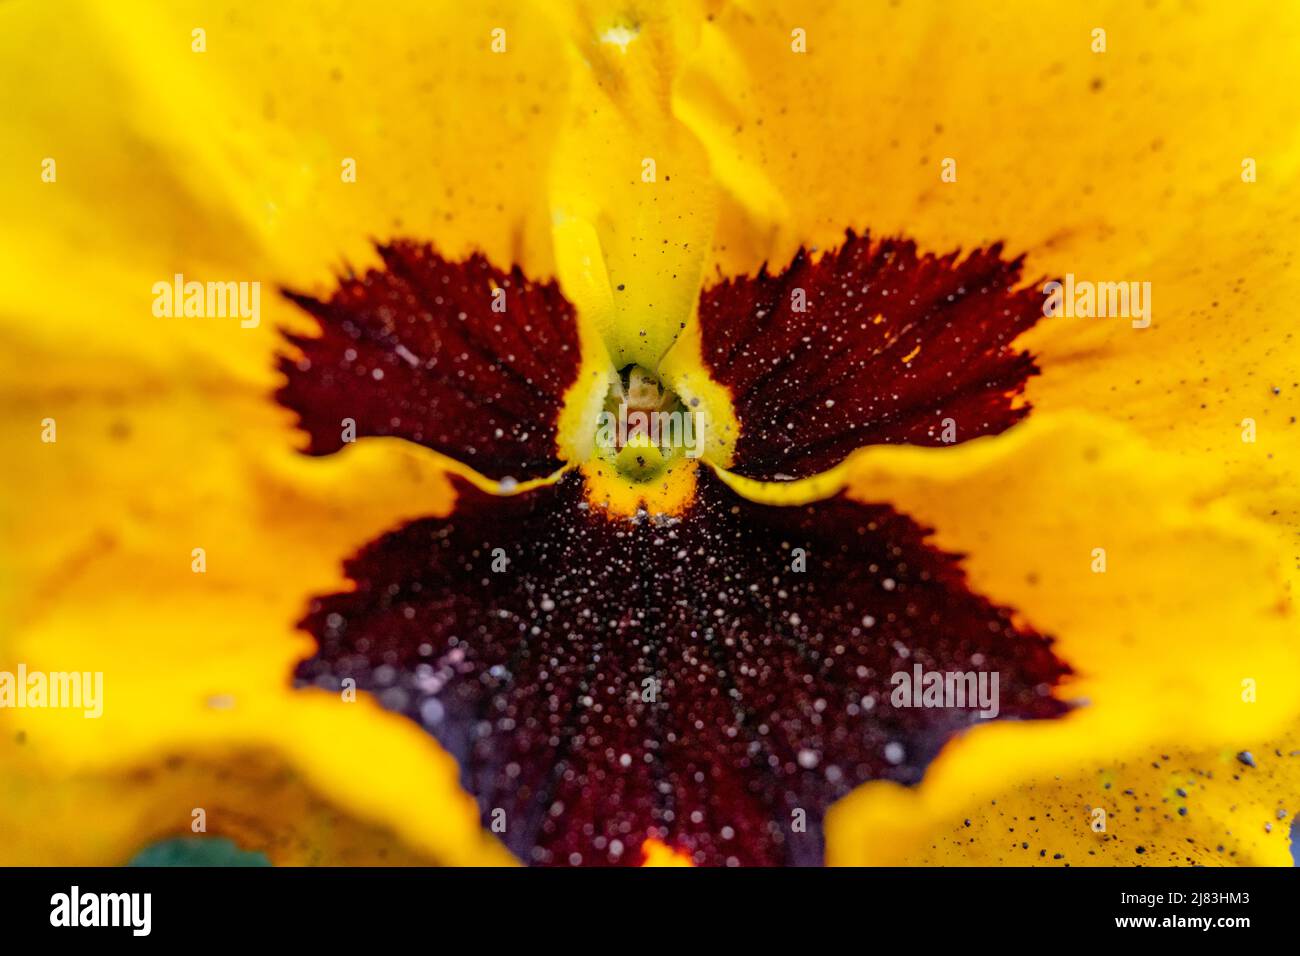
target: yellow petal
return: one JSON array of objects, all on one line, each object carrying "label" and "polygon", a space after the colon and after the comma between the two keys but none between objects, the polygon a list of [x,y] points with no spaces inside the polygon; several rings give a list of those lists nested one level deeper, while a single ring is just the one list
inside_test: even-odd
[{"label": "yellow petal", "polygon": [[[754,271],[764,260],[782,267],[799,245],[835,246],[847,226],[915,238],[923,249],[941,253],[1004,240],[1011,255],[1027,253],[1027,276],[1151,282],[1151,325],[1135,330],[1127,318],[1045,320],[1023,343],[1039,355],[1043,374],[1031,382],[1026,396],[1040,411],[1085,409],[1130,423],[1157,447],[1184,455],[1222,477],[1222,489],[1244,500],[1254,514],[1294,526],[1300,519],[1300,359],[1289,304],[1300,294],[1300,233],[1293,227],[1300,194],[1300,7],[1261,0],[1183,8],[1125,2],[1041,4],[1026,0],[996,4],[964,0],[936,5],[839,2],[794,7],[771,0],[730,5],[703,28],[699,49],[679,83],[678,112],[703,143],[724,191],[714,254],[723,275]],[[1257,424],[1257,441],[1242,442],[1244,419]],[[954,161],[955,181],[944,181],[944,160]],[[1243,181],[1247,160],[1254,164],[1256,182]]]},{"label": "yellow petal", "polygon": [[[1184,228],[1221,215],[1267,227],[1266,210],[1280,208],[1275,191],[1241,189],[1241,159],[1261,159],[1260,185],[1295,183],[1300,102],[1288,94],[1300,73],[1294,54],[1300,11],[1263,0],[1180,11],[1122,1],[1055,4],[1047,14],[1032,0],[1012,0],[993,9],[978,0],[931,5],[864,4],[840,0],[795,9],[774,0],[749,0],[728,7],[711,20],[679,85],[678,111],[701,138],[726,189],[718,257],[727,275],[747,271],[764,261],[785,262],[800,243],[835,244],[849,225],[889,235],[902,232],[937,252],[1006,240],[1012,252],[1053,250],[1057,263],[1082,254],[1094,262],[1139,268],[1155,250],[1178,246],[1192,255],[1205,249],[1183,241]],[[943,158],[956,159],[956,182],[941,180]],[[1094,29],[1106,31],[1106,52],[1093,53]],[[1260,251],[1284,236],[1260,233]],[[794,52],[802,30],[807,53]]]},{"label": "yellow petal", "polygon": [[[884,447],[862,450],[837,471],[852,497],[887,502],[936,530],[932,541],[941,549],[963,553],[972,590],[1016,609],[1026,622],[1056,640],[1054,650],[1076,671],[1060,693],[1081,705],[1060,721],[985,725],[946,746],[913,793],[888,784],[868,784],[832,810],[828,823],[828,857],[832,862],[901,861],[934,839],[934,825],[1024,782],[1072,774],[1079,768],[1130,761],[1156,750],[1237,748],[1280,732],[1300,712],[1300,651],[1295,642],[1295,612],[1288,606],[1280,552],[1270,529],[1211,496],[1214,481],[1116,426],[1078,415],[1038,416],[1004,435],[942,450]],[[799,494],[806,482],[777,488],[740,482],[737,489],[753,497]]]},{"label": "yellow petal", "polygon": [[[148,842],[180,835],[222,835],[245,847],[258,847],[277,865],[431,865],[454,858],[416,849],[385,827],[353,816],[308,782],[291,763],[262,751],[235,748],[203,758],[163,755],[106,771],[52,772],[27,756],[27,736],[0,741],[0,758],[6,769],[7,790],[0,828],[5,837],[4,861],[8,865],[105,865],[126,863]],[[113,811],[88,815],[87,807],[110,807]]]},{"label": "yellow petal", "polygon": [[[340,558],[403,519],[446,512],[453,504],[446,459],[395,439],[362,442],[324,460],[298,456],[284,414],[259,395],[228,395],[214,416],[202,397],[179,387],[134,401],[90,391],[63,397],[56,443],[41,443],[36,400],[6,393],[5,445],[19,450],[6,472],[3,616],[9,625],[0,637],[0,670],[103,673],[102,716],[62,709],[6,708],[0,712],[8,785],[0,809],[0,830],[23,830],[10,861],[121,863],[128,851],[163,832],[188,832],[193,807],[208,809],[208,831],[254,839],[281,859],[352,859],[376,832],[405,853],[443,862],[507,861],[508,857],[479,827],[477,809],[459,787],[457,766],[424,733],[371,701],[291,689],[292,666],[310,652],[311,640],[296,628],[311,595],[341,586]],[[84,815],[71,827],[69,802],[75,794],[112,797],[115,813]],[[347,816],[346,837],[313,843],[323,817]],[[262,803],[253,798],[259,779],[279,781]],[[61,813],[31,813],[49,800]]]},{"label": "yellow petal", "polygon": [[[550,219],[542,183],[565,90],[565,73],[554,68],[558,40],[547,19],[525,5],[405,2],[377,11],[341,1],[323,4],[143,3],[6,4],[0,12],[0,115],[7,149],[0,159],[0,204],[7,210],[0,238],[1,321],[63,350],[145,355],[180,366],[186,352],[226,350],[216,361],[262,370],[273,334],[266,328],[238,334],[222,321],[168,323],[150,315],[151,285],[179,273],[196,280],[261,281],[265,327],[299,320],[276,299],[282,285],[315,292],[345,263],[358,268],[376,263],[371,239],[418,235],[455,259],[478,247],[504,268],[519,262],[535,277],[551,275]],[[43,159],[55,161],[56,181],[42,182]],[[494,30],[504,30],[504,52],[493,53]],[[203,30],[204,51],[195,52],[195,30]],[[55,49],[39,38],[59,35]]]},{"label": "yellow petal", "polygon": [[[1292,866],[1288,837],[1294,818],[1300,773],[1299,728],[1293,725],[1273,740],[1239,748],[1175,748],[1155,751],[1124,761],[1064,770],[989,799],[974,800],[949,820],[927,820],[927,834],[903,856],[873,842],[869,814],[883,810],[888,800],[843,804],[836,821],[844,825],[840,836],[854,845],[859,859],[912,865],[1155,865],[1239,865]],[[916,813],[919,803],[896,791],[891,812]]]}]

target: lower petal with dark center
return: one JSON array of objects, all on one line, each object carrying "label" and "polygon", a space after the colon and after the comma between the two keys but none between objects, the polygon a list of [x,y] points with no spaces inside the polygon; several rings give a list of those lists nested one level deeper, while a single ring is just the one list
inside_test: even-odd
[{"label": "lower petal with dark center", "polygon": [[895,672],[997,673],[999,719],[1053,718],[1066,710],[1051,690],[1069,668],[1051,652],[1050,640],[1014,623],[1011,613],[968,591],[957,559],[925,544],[926,530],[886,506],[866,506],[841,497],[794,509],[745,501],[702,468],[695,502],[679,519],[615,518],[587,504],[580,474],[516,498],[497,499],[460,482],[457,510],[448,518],[418,520],[375,541],[346,564],[357,589],[317,599],[303,625],[319,640],[318,653],[297,668],[300,683],[338,689],[346,678],[426,728],[460,763],[463,786],[477,798],[485,825],[524,861],[543,864],[638,864],[646,841],[659,840],[701,864],[817,864],[824,858],[820,823],[829,805],[857,785],[876,778],[915,784],[944,742],[981,719],[975,706],[894,706]]}]

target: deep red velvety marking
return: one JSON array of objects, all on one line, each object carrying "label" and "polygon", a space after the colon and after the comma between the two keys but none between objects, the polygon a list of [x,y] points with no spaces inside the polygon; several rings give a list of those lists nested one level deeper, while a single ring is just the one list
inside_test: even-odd
[{"label": "deep red velvety marking", "polygon": [[[858,447],[879,443],[941,444],[949,437],[958,442],[1006,430],[1027,412],[1013,403],[1036,368],[1030,355],[1010,345],[1042,315],[1042,294],[1033,287],[1017,290],[1023,260],[1003,260],[1000,244],[960,256],[919,255],[913,242],[895,239],[875,240],[849,232],[845,244],[815,259],[801,250],[782,273],[730,279],[704,292],[699,306],[705,360],[714,378],[729,387],[742,431],[736,450],[736,471],[755,478],[802,477],[831,468]],[[953,419],[953,433],[944,435],[944,419]],[[800,289],[805,310],[798,310]]]},{"label": "deep red velvety marking", "polygon": [[799,508],[748,503],[702,468],[696,502],[680,519],[614,519],[586,505],[580,474],[514,499],[493,498],[460,481],[454,514],[414,522],[371,543],[345,565],[356,590],[318,598],[303,625],[318,641],[318,652],[297,669],[299,683],[337,689],[345,677],[430,731],[460,764],[463,785],[478,800],[485,827],[505,823],[499,838],[524,861],[542,864],[638,864],[642,842],[651,836],[688,853],[697,864],[816,864],[823,860],[822,818],[829,804],[865,780],[884,779],[914,784],[944,743],[979,720],[975,708],[901,708],[890,703],[895,671],[998,672],[1001,719],[1052,718],[1066,709],[1050,690],[1068,670],[1044,637],[1014,624],[1010,612],[970,592],[956,559],[927,545],[924,529],[886,506],[867,506],[839,498]]},{"label": "deep red velvety marking", "polygon": [[276,397],[299,414],[310,439],[309,454],[325,454],[342,448],[345,418],[355,421],[355,436],[398,436],[440,451],[494,478],[530,478],[549,474],[562,464],[556,456],[556,423],[564,395],[575,379],[580,360],[574,311],[555,285],[529,282],[517,267],[506,274],[477,254],[458,264],[443,259],[426,244],[402,241],[378,247],[385,268],[342,279],[336,292],[326,301],[291,292],[285,294],[320,321],[320,337],[290,337],[302,356],[284,356],[279,365],[288,380]]}]

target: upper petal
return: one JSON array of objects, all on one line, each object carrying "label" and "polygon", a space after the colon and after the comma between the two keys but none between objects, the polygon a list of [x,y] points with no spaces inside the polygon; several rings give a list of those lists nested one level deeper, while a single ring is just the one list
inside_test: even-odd
[{"label": "upper petal", "polygon": [[[305,327],[292,305],[274,302],[275,288],[317,289],[344,262],[361,269],[379,262],[372,239],[415,234],[458,260],[477,248],[505,266],[520,264],[542,280],[553,274],[548,204],[542,188],[565,93],[565,72],[554,69],[558,40],[549,20],[526,5],[404,2],[376,11],[345,2],[254,5],[233,3],[101,4],[71,2],[6,4],[0,12],[0,115],[7,147],[0,162],[0,200],[7,212],[0,234],[0,319],[7,331],[73,355],[90,351],[174,371],[194,357],[269,382],[275,323]],[[260,281],[264,289],[262,328],[231,333],[227,323],[162,322],[150,314],[151,287],[179,273],[190,279]],[[42,159],[54,160],[58,180],[42,182]],[[506,52],[493,53],[493,30],[505,30]],[[195,51],[195,31],[203,31],[204,50]]]},{"label": "upper petal", "polygon": [[[786,263],[800,246],[832,247],[846,227],[912,236],[925,250],[971,249],[999,241],[1028,262],[1029,277],[1073,275],[1092,282],[1150,282],[1151,326],[1135,330],[1128,319],[1052,319],[1024,339],[1043,373],[1029,384],[1026,397],[1040,410],[1087,410],[1129,423],[1157,447],[1188,457],[1223,476],[1222,491],[1247,501],[1254,514],[1295,526],[1300,460],[1300,357],[1290,303],[1300,294],[1296,215],[1300,194],[1300,8],[1263,1],[1188,7],[1124,2],[1041,4],[1026,0],[996,4],[965,0],[937,5],[830,2],[793,8],[770,0],[755,0],[723,9],[702,31],[700,51],[679,83],[678,112],[703,143],[724,190],[713,257],[723,275],[753,272],[764,262]],[[791,49],[795,30],[804,33],[806,54]],[[1243,441],[1244,420],[1257,424],[1255,441]],[[946,159],[955,163],[955,181],[941,179]]]}]

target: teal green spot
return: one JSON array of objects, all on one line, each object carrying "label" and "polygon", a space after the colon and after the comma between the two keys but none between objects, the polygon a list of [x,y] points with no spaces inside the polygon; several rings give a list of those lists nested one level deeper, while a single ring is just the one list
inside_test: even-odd
[{"label": "teal green spot", "polygon": [[264,853],[242,850],[232,840],[222,837],[184,837],[160,841],[142,850],[128,862],[127,866],[170,867],[248,867],[271,866],[270,862]]}]

